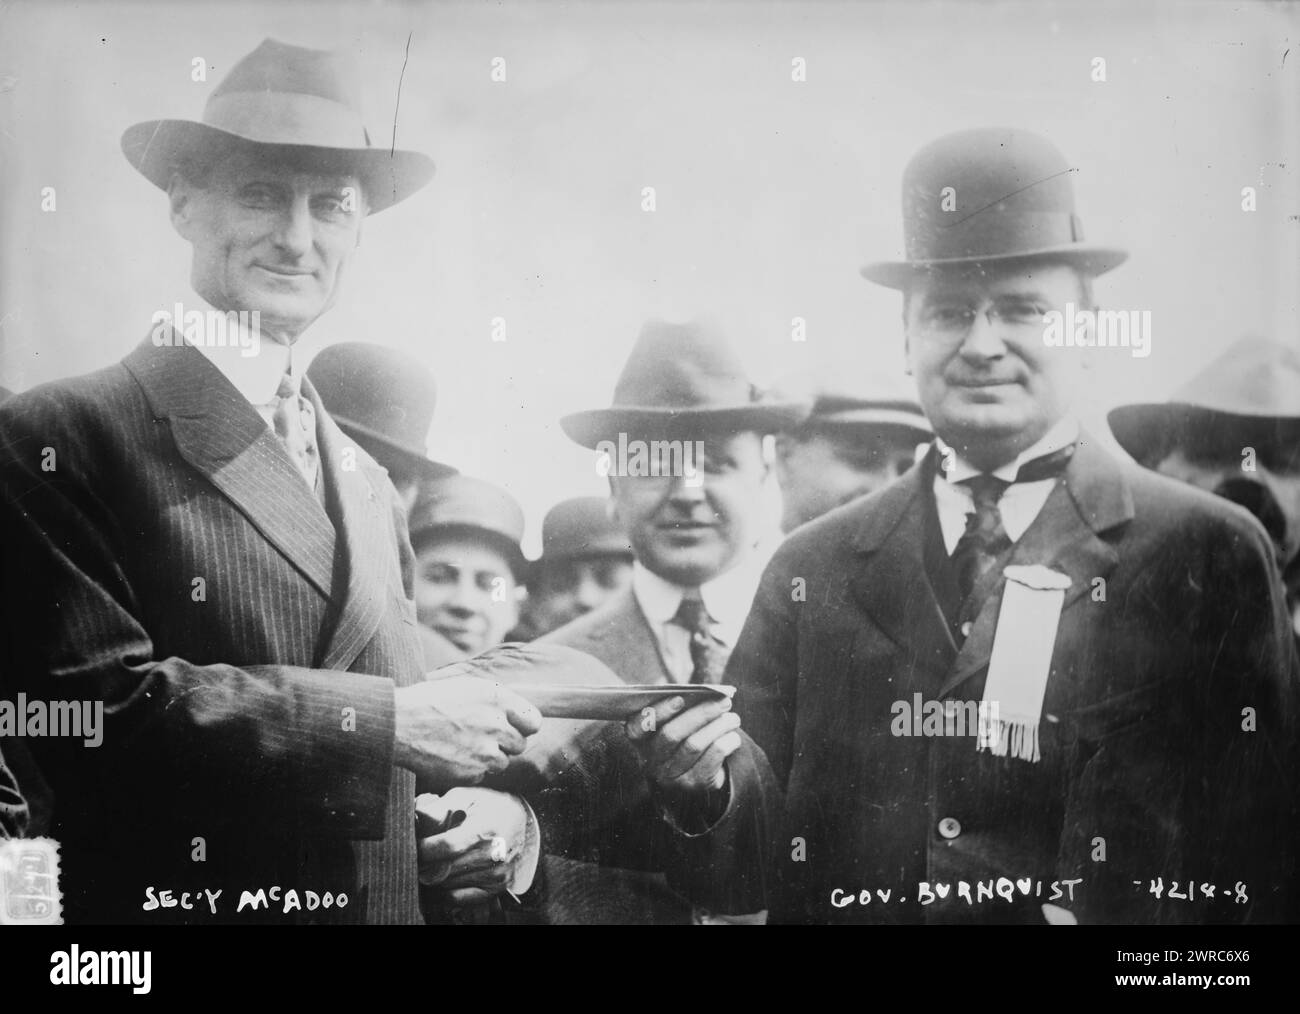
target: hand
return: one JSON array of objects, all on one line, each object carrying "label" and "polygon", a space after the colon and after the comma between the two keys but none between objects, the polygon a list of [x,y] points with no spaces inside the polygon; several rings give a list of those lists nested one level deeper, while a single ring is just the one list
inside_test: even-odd
[{"label": "hand", "polygon": [[642,711],[625,724],[626,732],[643,761],[650,781],[662,788],[677,793],[694,793],[722,789],[726,780],[725,760],[742,745],[739,733],[740,718],[731,711],[731,698],[709,700],[686,709],[683,697],[672,697]]},{"label": "hand", "polygon": [[514,890],[523,891],[530,885],[539,855],[535,824],[520,798],[485,788],[454,788],[442,795],[423,794],[416,797],[416,811],[420,883],[437,886],[450,904],[465,905],[485,901],[501,893]]},{"label": "hand", "polygon": [[451,676],[396,689],[396,741],[394,763],[428,779],[438,788],[477,784],[489,773],[501,771],[507,766],[509,757],[523,752],[527,737],[541,729],[541,715],[534,706],[510,690],[491,680],[470,676]]}]

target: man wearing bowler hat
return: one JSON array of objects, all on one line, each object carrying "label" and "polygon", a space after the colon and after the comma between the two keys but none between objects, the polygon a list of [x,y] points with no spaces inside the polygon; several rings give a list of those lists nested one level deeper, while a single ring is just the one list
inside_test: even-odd
[{"label": "man wearing bowler hat", "polygon": [[[1070,164],[1047,140],[1021,130],[981,129],[945,136],[921,149],[904,170],[903,201],[907,260],[863,268],[866,278],[902,291],[907,360],[937,439],[903,479],[791,533],[766,572],[726,677],[737,685],[736,708],[787,798],[769,886],[772,921],[919,923],[1217,923],[1281,918],[1291,884],[1294,820],[1286,784],[1294,742],[1294,655],[1271,546],[1255,520],[1214,498],[1114,460],[1076,423],[1072,404],[1079,351],[1047,347],[1044,314],[1072,303],[1092,309],[1091,279],[1121,264],[1123,252],[1086,242],[1073,202]],[[747,870],[744,853],[722,848],[718,859]]]},{"label": "man wearing bowler hat", "polygon": [[[0,407],[0,524],[8,535],[4,588],[6,688],[40,700],[83,700],[103,707],[102,744],[92,750],[77,740],[30,740],[55,796],[52,835],[61,842],[64,917],[75,922],[418,922],[414,787],[416,775],[442,789],[470,784],[505,765],[540,725],[536,709],[492,681],[463,675],[423,681],[404,509],[381,467],[335,425],[303,373],[294,342],[335,300],[366,217],[403,201],[430,180],[434,166],[423,154],[372,147],[359,115],[356,69],[341,55],[267,41],[234,65],[208,101],[201,122],[162,120],[135,125],[121,139],[128,161],[166,195],[173,227],[192,246],[192,306],[170,324],[156,314],[149,337],[114,367],[26,392]],[[525,806],[482,805],[458,832],[517,842]],[[306,890],[337,899],[308,913],[301,906]],[[273,901],[240,906],[242,892],[266,888]],[[488,864],[511,869],[520,852],[508,848]]]},{"label": "man wearing bowler hat", "polygon": [[457,469],[429,458],[425,445],[435,411],[437,386],[431,371],[417,359],[395,349],[364,342],[344,342],[326,347],[313,359],[306,373],[326,410],[342,431],[382,465],[407,509],[414,505],[420,485],[457,473]]},{"label": "man wearing bowler hat", "polygon": [[596,609],[627,588],[630,584],[633,558],[632,548],[627,536],[611,516],[610,501],[597,497],[579,497],[562,501],[550,509],[543,520],[542,555],[529,567],[528,592],[524,621],[517,633],[518,639],[529,640],[550,632]]},{"label": "man wearing bowler hat", "polygon": [[827,378],[820,380],[793,377],[778,389],[789,389],[812,404],[807,417],[777,435],[775,466],[783,504],[781,528],[787,533],[838,506],[882,488],[906,472],[914,462],[918,445],[929,441],[933,433],[914,397],[900,380],[881,375],[871,377]]},{"label": "man wearing bowler hat", "polygon": [[[344,342],[324,348],[314,359],[305,373],[328,413],[343,432],[365,450],[386,472],[408,512],[415,503],[421,485],[456,473],[456,469],[429,458],[425,446],[436,403],[436,384],[432,373],[415,358],[397,350],[364,342]],[[425,666],[431,669],[465,658],[466,654],[427,625],[418,627]]]},{"label": "man wearing bowler hat", "polygon": [[1171,478],[1215,494],[1236,503],[1253,513],[1269,533],[1284,582],[1294,631],[1300,638],[1300,351],[1259,337],[1238,341],[1163,403],[1125,405],[1112,410],[1107,417],[1116,440],[1141,464]]},{"label": "man wearing bowler hat", "polygon": [[[709,323],[647,322],[616,384],[611,407],[568,415],[560,423],[572,440],[596,451],[596,468],[609,479],[614,517],[629,537],[635,556],[630,587],[606,604],[541,639],[576,648],[596,657],[627,683],[718,683],[750,604],[756,581],[775,540],[763,496],[770,474],[762,437],[797,419],[806,406],[771,402],[750,382],[729,342]],[[745,914],[705,883],[687,883],[675,868],[682,830],[729,799],[728,759],[743,743],[728,700],[682,709],[682,698],[673,698],[655,717],[653,732],[634,722],[628,727],[593,726],[577,738],[571,764],[534,803],[554,857],[547,860],[548,916],[554,922],[686,923],[714,912]],[[661,819],[664,808],[686,815],[677,824]]]}]

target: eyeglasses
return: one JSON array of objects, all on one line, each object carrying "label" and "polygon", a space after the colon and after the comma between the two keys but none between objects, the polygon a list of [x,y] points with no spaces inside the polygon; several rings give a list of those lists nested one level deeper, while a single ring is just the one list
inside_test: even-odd
[{"label": "eyeglasses", "polygon": [[940,300],[928,301],[920,308],[919,319],[920,325],[931,332],[947,334],[963,334],[969,331],[979,316],[984,316],[991,326],[996,320],[1011,328],[1024,328],[1043,325],[1049,309],[1037,301],[1017,298],[1007,298],[976,306],[965,300]]}]

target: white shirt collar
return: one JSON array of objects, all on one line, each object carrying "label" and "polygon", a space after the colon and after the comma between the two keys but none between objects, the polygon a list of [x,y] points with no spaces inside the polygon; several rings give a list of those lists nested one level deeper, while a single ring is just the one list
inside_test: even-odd
[{"label": "white shirt collar", "polygon": [[[251,405],[258,406],[267,405],[275,400],[281,377],[287,372],[300,384],[306,356],[293,356],[291,346],[276,341],[263,331],[252,335],[244,315],[228,315],[225,345],[188,334],[185,340],[207,358]],[[192,293],[190,304],[177,306],[173,318],[173,325],[181,334],[187,331],[183,317],[194,311],[205,314],[215,312],[207,302]]]},{"label": "white shirt collar", "polygon": [[[762,574],[781,538],[775,535],[764,538],[733,567],[700,586],[700,594],[706,610],[715,624],[714,633],[725,645],[734,646],[750,610]],[[646,568],[639,560],[633,564],[632,587],[637,600],[650,623],[657,633],[674,618],[687,589],[670,582]]]},{"label": "white shirt collar", "polygon": [[[1037,442],[1010,462],[990,473],[1010,483],[999,501],[999,509],[1007,535],[1014,542],[1018,541],[1040,513],[1058,480],[1049,478],[1032,482],[1014,482],[1019,467],[1027,461],[1050,453],[1075,441],[1079,433],[1078,420],[1068,417],[1056,424]],[[967,515],[975,509],[971,489],[960,483],[982,472],[954,454],[954,466],[946,472],[941,468],[936,471],[933,486],[937,511],[946,551],[951,555],[965,530]],[[935,441],[941,456],[949,449],[937,435]]]},{"label": "white shirt collar", "polygon": [[[1036,442],[1011,461],[988,474],[1013,483],[1021,465],[1035,458],[1049,454],[1076,441],[1079,433],[1078,420],[1071,416],[1067,416],[1058,421]],[[945,471],[940,468],[939,472],[950,484],[959,483],[984,473],[957,454],[936,434],[935,443],[941,457],[946,456],[952,451],[953,467]]]}]

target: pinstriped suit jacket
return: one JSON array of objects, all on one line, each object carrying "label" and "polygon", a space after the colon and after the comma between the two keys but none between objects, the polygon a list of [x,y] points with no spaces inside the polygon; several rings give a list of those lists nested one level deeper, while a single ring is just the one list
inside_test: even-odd
[{"label": "pinstriped suit jacket", "polygon": [[[240,921],[418,922],[412,776],[392,767],[394,689],[422,676],[411,589],[413,568],[402,510],[384,472],[337,429],[306,382],[303,390],[316,409],[325,505],[307,488],[278,439],[220,372],[192,347],[154,347],[148,340],[118,364],[93,374],[33,389],[0,406],[0,531],[5,532],[3,670],[8,695],[105,702],[103,743],[97,750],[72,739],[27,740],[55,791],[54,836],[62,842],[65,917],[74,922]],[[235,915],[242,891],[276,888],[348,895],[347,908],[283,913],[284,900]],[[222,889],[215,917],[207,905],[144,911],[147,887],[177,892]]]}]

